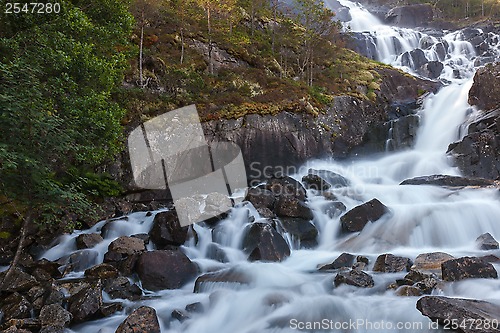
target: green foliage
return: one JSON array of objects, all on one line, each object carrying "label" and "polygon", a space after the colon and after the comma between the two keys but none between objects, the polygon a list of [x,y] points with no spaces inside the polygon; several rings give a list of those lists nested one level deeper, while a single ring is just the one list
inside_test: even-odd
[{"label": "green foliage", "polygon": [[133,22],[125,2],[118,0],[105,0],[91,3],[75,0],[61,2],[61,13],[52,15],[22,14],[7,16],[0,24],[1,37],[0,42],[0,133],[0,191],[6,197],[25,202],[28,209],[36,211],[37,221],[54,222],[60,217],[74,214],[87,216],[93,212],[88,189],[79,181],[67,177],[68,170],[73,167],[95,167],[121,150],[121,130],[120,121],[125,111],[110,100],[112,90],[120,83],[127,65],[126,45]]}]

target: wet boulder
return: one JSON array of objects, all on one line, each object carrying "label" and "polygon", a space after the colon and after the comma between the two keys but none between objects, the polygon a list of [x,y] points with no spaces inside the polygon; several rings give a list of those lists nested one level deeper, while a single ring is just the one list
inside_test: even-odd
[{"label": "wet boulder", "polygon": [[4,281],[7,271],[1,272],[0,275],[0,280],[1,284],[0,286],[0,290],[5,291],[12,292],[16,292],[26,291],[38,284],[37,280],[31,275],[25,272],[19,267],[14,267],[11,272],[6,281]]},{"label": "wet boulder", "polygon": [[104,280],[108,279],[112,279],[118,277],[119,273],[119,271],[113,266],[109,264],[103,263],[98,265],[97,265],[85,270],[85,276],[91,278],[95,278]]},{"label": "wet boulder", "polygon": [[227,255],[223,249],[216,243],[211,243],[207,246],[207,250],[206,257],[223,263],[229,262]]},{"label": "wet boulder", "polygon": [[323,191],[327,190],[331,188],[331,184],[330,184],[325,180],[319,176],[315,174],[309,174],[301,178],[304,185],[307,189],[311,189],[319,191]]},{"label": "wet boulder", "polygon": [[444,68],[444,64],[439,61],[429,61],[422,66],[418,69],[418,73],[430,79],[437,79],[441,74]]},{"label": "wet boulder", "polygon": [[405,257],[395,256],[391,254],[384,254],[377,257],[376,261],[373,268],[373,271],[379,272],[392,273],[405,271],[409,271],[412,265],[411,259]]},{"label": "wet boulder", "polygon": [[82,322],[96,317],[103,303],[102,294],[102,285],[99,280],[83,288],[75,294],[69,298],[68,303],[69,303],[68,310],[72,313],[74,322]]},{"label": "wet boulder", "polygon": [[78,272],[83,271],[92,266],[96,264],[99,254],[96,250],[92,249],[84,249],[73,253],[66,259],[67,262],[64,268],[64,274],[71,272]]},{"label": "wet boulder", "polygon": [[499,248],[499,244],[493,237],[490,233],[486,233],[481,235],[476,239],[476,243],[478,244],[479,249],[484,250],[500,249]]},{"label": "wet boulder", "polygon": [[290,255],[290,250],[288,245],[281,235],[268,223],[254,223],[249,226],[245,232],[242,245],[244,252],[249,255],[249,260],[256,261],[256,260],[269,261],[281,261]]},{"label": "wet boulder", "polygon": [[300,241],[301,247],[313,247],[317,245],[317,241],[318,231],[316,227],[310,221],[299,218],[283,218],[280,220],[282,226],[284,230]]},{"label": "wet boulder", "polygon": [[389,211],[387,207],[381,203],[378,199],[373,199],[361,205],[355,207],[343,215],[340,220],[341,222],[342,230],[345,232],[357,232],[362,230],[368,222],[374,222],[379,219]]},{"label": "wet boulder", "polygon": [[90,233],[92,234],[80,234],[80,235],[76,237],[76,244],[78,249],[84,249],[91,248],[103,241],[103,239],[100,234],[94,233]]},{"label": "wet boulder", "polygon": [[273,209],[275,201],[276,200],[274,194],[269,190],[265,188],[259,187],[255,187],[257,188],[252,188],[248,190],[245,200],[251,202],[254,207],[258,209],[261,208]]},{"label": "wet boulder", "polygon": [[320,271],[337,269],[347,267],[351,267],[354,263],[356,259],[356,256],[348,253],[342,253],[340,256],[335,259],[332,263],[324,265],[319,268]]},{"label": "wet boulder", "polygon": [[[440,324],[449,326],[453,322],[466,324],[459,327],[459,331],[465,333],[498,333],[498,327],[487,328],[482,324],[487,323],[496,323],[500,322],[500,306],[488,302],[477,300],[454,298],[439,296],[425,296],[417,301],[417,309],[425,316],[430,318],[431,320],[439,322]],[[482,323],[477,326],[476,323]]]},{"label": "wet boulder", "polygon": [[405,285],[400,287],[396,290],[396,295],[399,296],[421,296],[422,294],[421,290],[419,288],[412,286]]},{"label": "wet boulder", "polygon": [[72,314],[68,311],[64,309],[61,305],[55,304],[46,305],[41,309],[39,317],[42,327],[47,327],[47,326],[64,328],[68,326],[72,319]]},{"label": "wet boulder", "polygon": [[442,277],[444,281],[456,281],[471,278],[498,278],[497,272],[491,263],[489,263],[479,258],[473,257],[463,257],[461,258],[453,259],[446,261],[441,264],[442,273]]},{"label": "wet boulder", "polygon": [[419,254],[416,258],[412,267],[412,269],[417,271],[424,272],[428,272],[437,273],[441,274],[441,264],[444,262],[455,258],[447,253],[441,252],[433,252],[431,253],[427,253]]},{"label": "wet boulder", "polygon": [[178,250],[174,251],[170,250],[160,250],[142,253],[137,261],[136,270],[144,288],[151,290],[176,289],[181,287],[195,277],[198,272],[198,268],[196,264],[191,261],[185,254]]},{"label": "wet boulder", "polygon": [[247,285],[251,282],[251,278],[244,272],[234,268],[230,268],[214,272],[206,273],[198,277],[195,282],[194,291],[196,293],[205,292],[210,290],[214,288],[214,286],[221,285],[219,286],[235,285],[242,286]]},{"label": "wet boulder", "polygon": [[131,284],[129,280],[125,277],[121,276],[116,278],[104,281],[103,285],[103,289],[112,299],[118,298],[132,300],[132,301],[137,300],[142,296],[142,290],[135,284]]},{"label": "wet boulder", "polygon": [[308,171],[308,175],[314,175],[319,177],[331,187],[336,188],[347,187],[351,185],[349,180],[341,175],[329,170],[323,170],[309,169]]},{"label": "wet boulder", "polygon": [[495,184],[492,180],[481,178],[474,178],[457,176],[443,175],[432,175],[426,176],[417,177],[405,180],[399,184],[402,185],[431,185],[451,187],[479,186],[489,186]]},{"label": "wet boulder", "polygon": [[116,261],[122,260],[131,255],[137,254],[142,252],[146,250],[145,244],[143,240],[135,237],[122,236],[111,242],[108,247],[108,251],[105,255],[104,260],[105,262]]},{"label": "wet boulder", "polygon": [[145,306],[141,306],[132,312],[119,326],[116,331],[116,333],[135,333],[139,332],[148,333],[161,333],[159,322],[156,313],[155,309]]},{"label": "wet boulder", "polygon": [[346,284],[358,287],[366,288],[370,288],[374,286],[374,281],[372,277],[368,274],[362,271],[358,270],[351,270],[349,271],[339,272],[334,279],[334,283],[336,287],[342,284]]},{"label": "wet boulder", "polygon": [[280,196],[275,206],[275,211],[278,216],[283,217],[300,218],[308,220],[312,220],[313,216],[311,209],[302,201],[292,196]]},{"label": "wet boulder", "polygon": [[301,201],[304,201],[306,197],[306,191],[302,184],[291,177],[286,176],[284,177],[274,178],[267,182],[266,189],[270,190],[276,197],[280,197],[287,196],[292,197]]},{"label": "wet boulder", "polygon": [[346,207],[343,203],[339,201],[331,201],[333,202],[328,202],[324,205],[322,206],[322,210],[324,214],[333,219],[333,218],[337,217],[343,213],[348,209]]},{"label": "wet boulder", "polygon": [[151,239],[158,249],[164,249],[168,246],[179,246],[185,243],[188,235],[189,226],[182,227],[175,211],[174,210],[162,212],[156,214],[153,222],[153,226],[149,233]]},{"label": "wet boulder", "polygon": [[425,56],[424,52],[420,49],[416,49],[408,52],[405,52],[401,57],[401,61],[403,66],[406,66],[415,70],[420,68],[427,64],[428,60]]}]

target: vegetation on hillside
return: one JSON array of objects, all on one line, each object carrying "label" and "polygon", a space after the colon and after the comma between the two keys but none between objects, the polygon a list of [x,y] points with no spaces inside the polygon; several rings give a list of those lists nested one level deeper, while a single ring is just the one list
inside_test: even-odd
[{"label": "vegetation on hillside", "polygon": [[124,123],[144,120],[177,107],[195,103],[203,119],[237,118],[249,113],[274,114],[283,111],[301,112],[306,111],[314,113],[331,102],[333,96],[341,94],[352,94],[362,98],[373,98],[379,78],[374,69],[383,65],[363,58],[344,48],[339,34],[340,26],[335,20],[334,13],[326,9],[322,4],[312,0],[293,0],[293,7],[278,7],[278,2],[261,0],[177,1],[137,0],[131,9],[138,23],[133,40],[139,47],[139,55],[131,63],[131,68],[126,77],[127,85],[115,96],[129,112]]}]

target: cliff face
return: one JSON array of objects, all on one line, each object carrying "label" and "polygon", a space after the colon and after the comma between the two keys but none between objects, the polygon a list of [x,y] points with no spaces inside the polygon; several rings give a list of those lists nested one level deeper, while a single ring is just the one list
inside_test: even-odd
[{"label": "cliff face", "polygon": [[[286,172],[287,168],[295,167],[312,158],[330,156],[339,158],[344,157],[355,151],[380,151],[384,149],[389,121],[403,118],[412,114],[419,105],[419,96],[424,92],[434,92],[440,87],[438,83],[413,78],[398,71],[386,68],[378,70],[381,77],[380,90],[376,92],[376,102],[345,95],[335,97],[331,106],[327,109],[319,112],[317,116],[305,113],[282,112],[276,115],[247,115],[235,120],[224,119],[205,122],[204,128],[208,141],[232,141],[241,147],[247,169],[247,175],[252,179],[263,179],[275,173]],[[408,126],[405,131],[412,131]]]},{"label": "cliff face", "polygon": [[457,165],[465,175],[481,177],[500,180],[500,63],[493,64],[489,64],[476,72],[473,85],[469,93],[469,103],[476,106],[480,111],[478,117],[470,125],[468,129],[468,134],[459,142],[451,144],[449,148],[449,152],[455,159]]}]

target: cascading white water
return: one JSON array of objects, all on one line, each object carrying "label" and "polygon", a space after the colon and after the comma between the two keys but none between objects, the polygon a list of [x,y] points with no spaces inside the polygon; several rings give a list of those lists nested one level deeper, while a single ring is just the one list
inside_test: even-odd
[{"label": "cascading white water", "polygon": [[[339,216],[328,216],[324,211],[327,200],[313,191],[308,190],[308,203],[315,213],[313,222],[319,231],[318,247],[314,249],[293,249],[291,256],[282,263],[248,262],[240,249],[243,231],[251,215],[257,221],[262,218],[251,205],[245,204],[233,209],[228,218],[219,223],[216,232],[197,224],[198,243],[190,239],[182,249],[204,272],[220,268],[233,268],[252,281],[247,285],[214,285],[199,293],[193,293],[193,282],[180,289],[151,293],[154,297],[136,303],[126,302],[128,309],[143,305],[155,307],[164,333],[212,333],[297,332],[293,324],[304,321],[321,321],[325,328],[307,332],[444,332],[436,328],[415,309],[416,297],[396,297],[393,290],[386,290],[387,285],[405,274],[373,274],[376,287],[367,289],[343,285],[333,289],[333,273],[317,273],[317,265],[331,262],[344,251],[369,257],[368,273],[379,254],[388,252],[413,258],[421,253],[441,251],[457,256],[495,253],[499,251],[478,252],[474,240],[482,233],[488,232],[500,239],[500,210],[498,189],[472,189],[454,190],[431,186],[401,186],[400,182],[411,177],[436,174],[458,175],[458,170],[452,166],[446,155],[447,145],[460,138],[459,128],[472,109],[467,103],[467,94],[472,82],[474,49],[456,33],[437,38],[412,30],[385,26],[361,6],[346,0],[340,0],[342,4],[351,8],[353,20],[348,23],[353,31],[371,31],[380,60],[412,71],[416,68],[402,67],[402,55],[427,43],[424,53],[427,59],[443,61],[446,66],[440,77],[451,84],[426,99],[419,114],[423,119],[414,148],[381,156],[340,162],[331,160],[312,161],[293,177],[299,179],[311,168],[333,171],[349,179],[352,186],[331,191],[349,209],[375,197],[390,208],[390,213],[374,223],[369,223],[359,234],[341,235]],[[125,218],[114,221],[107,228],[104,242],[91,249],[96,254],[87,266],[101,262],[110,242],[119,236],[146,233],[150,230],[154,216],[148,216],[144,213],[135,213]],[[500,303],[500,282],[496,280],[480,281],[471,280],[449,284],[436,293],[452,296],[481,298]],[[101,333],[114,332],[128,312],[124,311],[111,317],[73,327],[70,332]],[[54,260],[76,253],[75,238],[81,231],[61,239],[59,244],[45,253],[44,257]],[[190,319],[181,322],[171,318],[171,311],[199,301],[207,309],[201,313],[192,313]],[[226,253],[228,263],[221,263],[207,258],[207,250],[213,241]],[[103,221],[84,233],[99,232],[104,225]],[[444,40],[448,46],[443,57],[438,49]],[[85,266],[69,277],[81,276]],[[290,235],[285,235],[289,244],[295,244]]]}]

